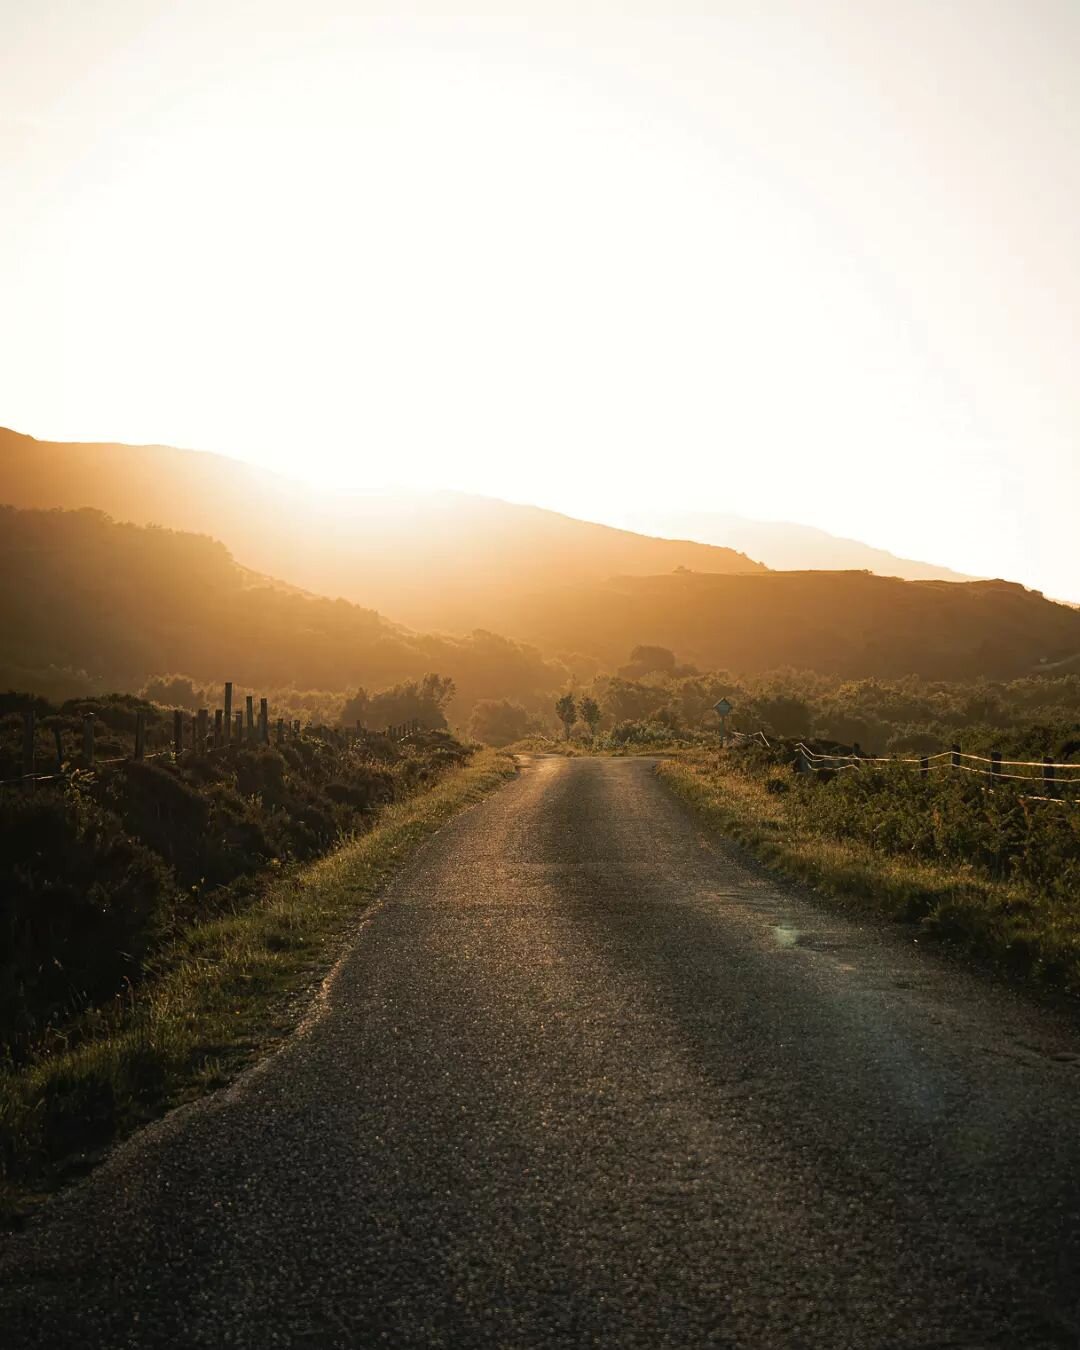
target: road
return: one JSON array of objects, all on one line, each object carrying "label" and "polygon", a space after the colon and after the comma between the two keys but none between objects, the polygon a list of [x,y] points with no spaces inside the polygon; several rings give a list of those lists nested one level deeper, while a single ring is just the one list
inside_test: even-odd
[{"label": "road", "polygon": [[829,1347],[1076,1347],[1080,1290],[1080,1036],[1068,1024],[920,949],[905,932],[840,919],[703,835],[644,760],[537,758],[507,787],[442,829],[366,916],[303,1033],[231,1087],[146,1129],[0,1249],[0,1341],[6,1346],[472,1347]]}]

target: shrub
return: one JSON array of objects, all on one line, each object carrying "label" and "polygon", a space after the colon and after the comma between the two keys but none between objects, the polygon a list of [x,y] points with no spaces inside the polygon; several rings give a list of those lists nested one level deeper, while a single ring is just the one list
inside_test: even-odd
[{"label": "shrub", "polygon": [[0,1040],[13,1052],[45,1027],[79,1007],[111,998],[128,979],[136,979],[170,908],[175,890],[169,870],[152,851],[125,834],[118,819],[79,792],[4,790],[0,793],[0,950]]}]

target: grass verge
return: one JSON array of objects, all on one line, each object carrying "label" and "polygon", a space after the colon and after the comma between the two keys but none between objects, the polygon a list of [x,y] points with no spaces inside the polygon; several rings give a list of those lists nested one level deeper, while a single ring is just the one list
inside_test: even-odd
[{"label": "grass verge", "polygon": [[322,859],[270,882],[256,905],[191,927],[162,959],[160,976],[147,980],[72,1049],[60,1047],[19,1070],[0,1073],[0,1217],[14,1223],[45,1193],[93,1164],[106,1147],[169,1108],[224,1084],[286,1036],[302,1019],[313,984],[330,968],[357,916],[422,842],[463,808],[479,800],[515,773],[511,758],[491,750],[479,752],[469,765],[447,772],[432,789],[385,808],[374,830],[347,842]]},{"label": "grass verge", "polygon": [[739,842],[773,870],[806,884],[847,912],[918,924],[921,937],[941,941],[979,958],[1010,979],[1023,981],[1035,988],[1080,995],[1080,908],[1029,883],[994,879],[970,864],[936,862],[887,852],[859,838],[839,838],[816,832],[807,822],[813,813],[791,809],[792,794],[768,790],[769,773],[742,773],[713,754],[666,759],[658,767],[659,776],[685,801],[708,829]]}]

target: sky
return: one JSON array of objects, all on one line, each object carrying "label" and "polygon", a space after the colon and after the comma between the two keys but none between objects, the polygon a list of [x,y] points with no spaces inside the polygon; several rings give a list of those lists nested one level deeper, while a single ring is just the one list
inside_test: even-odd
[{"label": "sky", "polygon": [[674,15],[656,7],[547,3],[459,16],[436,4],[378,9],[319,0],[0,0],[0,423],[42,438],[166,443],[222,451],[337,490],[452,486],[608,521],[687,508],[803,522],[969,573],[1018,579],[1051,595],[1080,600],[1080,152],[1080,5],[1074,0],[804,0],[713,4]]}]

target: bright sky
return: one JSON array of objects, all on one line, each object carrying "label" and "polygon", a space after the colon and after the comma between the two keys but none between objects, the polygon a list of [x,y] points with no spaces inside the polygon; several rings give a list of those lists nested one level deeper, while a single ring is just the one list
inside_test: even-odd
[{"label": "bright sky", "polygon": [[977,574],[1011,576],[1055,595],[1080,599],[1080,5],[1074,0],[740,0],[680,18],[636,7],[536,3],[509,16],[457,19],[438,6],[395,6],[396,17],[328,0],[0,0],[0,422],[44,438],[165,442],[231,453],[336,487],[404,483],[479,491],[611,521],[647,507],[709,509],[804,522]]}]

